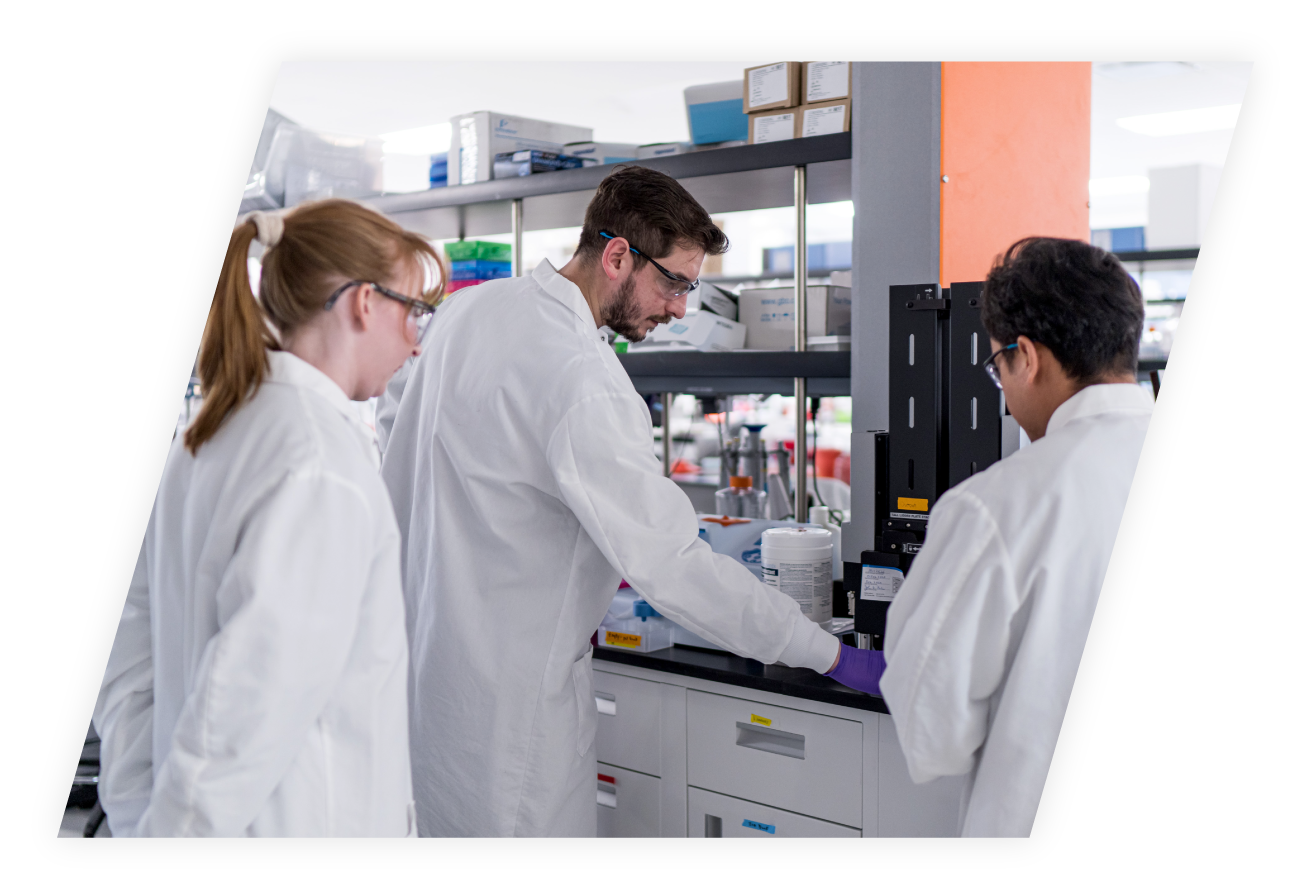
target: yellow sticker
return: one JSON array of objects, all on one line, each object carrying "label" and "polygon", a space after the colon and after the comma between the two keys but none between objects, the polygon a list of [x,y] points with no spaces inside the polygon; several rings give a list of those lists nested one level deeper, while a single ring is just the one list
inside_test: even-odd
[{"label": "yellow sticker", "polygon": [[911,498],[899,497],[897,500],[897,506],[898,510],[911,511],[928,512],[928,500]]},{"label": "yellow sticker", "polygon": [[642,640],[642,635],[619,632],[614,632],[608,631],[605,635],[605,644],[613,646],[635,648],[641,646]]},{"label": "yellow sticker", "polygon": [[772,720],[767,718],[762,717],[755,714],[750,714],[750,722],[768,727],[772,725]]}]

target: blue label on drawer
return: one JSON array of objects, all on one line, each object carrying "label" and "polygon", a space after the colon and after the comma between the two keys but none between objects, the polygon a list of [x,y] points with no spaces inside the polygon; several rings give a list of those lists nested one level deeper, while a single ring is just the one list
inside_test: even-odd
[{"label": "blue label on drawer", "polygon": [[761,831],[770,834],[775,834],[776,829],[774,825],[769,825],[762,823],[745,819],[742,826]]}]

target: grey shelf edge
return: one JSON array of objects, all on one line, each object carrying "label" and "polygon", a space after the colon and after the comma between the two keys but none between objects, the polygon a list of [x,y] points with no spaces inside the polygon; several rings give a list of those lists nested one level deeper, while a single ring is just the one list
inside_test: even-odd
[{"label": "grey shelf edge", "polygon": [[389,214],[490,203],[530,197],[592,190],[620,164],[636,164],[658,170],[680,179],[845,160],[851,158],[851,133],[842,133],[762,144],[706,150],[654,159],[539,174],[359,200],[381,212]]},{"label": "grey shelf edge", "polygon": [[1160,250],[1132,251],[1113,253],[1121,262],[1144,262],[1197,259],[1200,250],[1198,247]]},{"label": "grey shelf edge", "polygon": [[619,355],[621,363],[629,374],[636,390],[644,394],[663,392],[700,395],[753,394],[793,395],[794,377],[806,377],[809,394],[822,397],[850,395],[850,352],[644,352]]}]

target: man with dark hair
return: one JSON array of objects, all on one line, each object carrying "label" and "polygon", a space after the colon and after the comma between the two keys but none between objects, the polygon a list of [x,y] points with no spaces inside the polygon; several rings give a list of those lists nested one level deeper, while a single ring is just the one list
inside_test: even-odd
[{"label": "man with dark hair", "polygon": [[887,667],[879,685],[891,712],[913,781],[922,782],[942,776],[969,775],[960,817],[963,836],[1025,836],[1029,835],[1152,411],[1152,400],[1135,379],[1144,308],[1137,286],[1111,254],[1076,240],[1032,238],[1014,243],[989,271],[980,311],[994,351],[985,365],[1032,444],[946,492],[932,510],[924,546],[889,610],[885,644]]},{"label": "man with dark hair", "polygon": [[395,379],[379,409],[378,432],[384,447],[383,472],[398,517],[412,661],[410,716],[413,777],[421,836],[596,835],[596,714],[589,643],[623,578],[663,615],[743,656],[826,672],[838,661],[839,641],[801,614],[798,604],[701,540],[693,506],[655,460],[649,412],[600,330],[604,324],[638,342],[659,323],[682,315],[706,254],[724,252],[728,240],[676,180],[649,169],[627,166],[605,178],[588,208],[577,254],[558,271],[544,260],[529,277],[496,280],[459,292],[442,304],[426,334],[423,355]]}]

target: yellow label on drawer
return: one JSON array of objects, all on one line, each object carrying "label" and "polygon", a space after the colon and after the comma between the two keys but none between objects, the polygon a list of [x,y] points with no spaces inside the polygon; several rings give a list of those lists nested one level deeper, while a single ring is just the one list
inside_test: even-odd
[{"label": "yellow label on drawer", "polygon": [[641,646],[642,640],[642,635],[619,632],[607,631],[605,635],[605,644],[612,646],[634,648]]},{"label": "yellow label on drawer", "polygon": [[750,714],[750,722],[768,727],[772,725],[772,720],[755,714]]},{"label": "yellow label on drawer", "polygon": [[898,510],[928,512],[928,499],[920,499],[900,497],[897,500],[897,506]]}]

